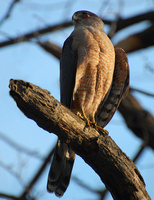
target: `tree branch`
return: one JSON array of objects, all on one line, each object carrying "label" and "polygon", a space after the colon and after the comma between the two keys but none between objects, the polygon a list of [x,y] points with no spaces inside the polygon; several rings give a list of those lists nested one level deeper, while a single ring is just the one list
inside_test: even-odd
[{"label": "tree branch", "polygon": [[33,38],[36,38],[43,34],[50,33],[48,32],[53,32],[60,29],[69,27],[70,26],[74,24],[71,22],[64,22],[62,23],[61,23],[54,25],[49,26],[45,28],[40,29],[26,33],[20,36],[15,37],[8,40],[4,41],[0,43],[0,48],[4,47],[18,43],[27,41]]},{"label": "tree branch", "polygon": [[62,140],[66,143],[79,155],[84,159],[87,164],[91,166],[100,177],[112,195],[115,200],[146,199],[150,199],[149,195],[145,189],[143,179],[135,165],[120,149],[110,137],[106,135],[100,134],[93,128],[89,127],[90,128],[85,127],[85,122],[77,116],[51,96],[49,92],[38,87],[30,83],[19,80],[10,80],[10,94],[16,102],[19,108],[27,117],[32,119],[42,128],[48,131],[54,133]]},{"label": "tree branch", "polygon": [[126,38],[118,42],[115,46],[115,47],[119,47],[123,48],[126,52],[126,53],[130,53],[138,50],[146,48],[150,46],[153,46],[154,44],[154,40],[153,36],[154,34],[154,24],[152,25],[148,28],[145,30],[129,36]]},{"label": "tree branch", "polygon": [[45,41],[45,42],[38,41],[37,44],[41,46],[39,47],[41,47],[51,55],[55,56],[56,58],[60,60],[62,50],[61,47],[60,47],[57,45],[49,41]]},{"label": "tree branch", "polygon": [[20,196],[20,197],[17,198],[20,200],[26,200],[29,198],[26,198],[27,196],[30,192],[30,191],[38,180],[42,174],[46,167],[48,163],[49,163],[54,152],[54,148],[52,149],[51,150],[47,156],[45,160],[34,176],[28,185]]},{"label": "tree branch", "polygon": [[10,200],[8,199],[13,200],[11,199],[15,200],[18,200],[18,196],[17,198],[16,196],[3,193],[0,193],[0,198],[6,199]]},{"label": "tree branch", "polygon": [[[154,13],[153,11],[149,11],[149,12],[139,14],[131,17],[125,18],[119,18],[118,22],[117,20],[116,29],[116,33],[121,30],[128,27],[133,25],[144,21],[148,21],[152,23],[154,22]],[[111,25],[113,22],[114,21],[108,20],[103,20],[105,24]]]},{"label": "tree branch", "polygon": [[144,141],[145,145],[151,147],[153,150],[154,148],[154,119],[152,115],[147,111],[143,109],[139,103],[131,93],[128,93],[128,94],[124,100],[123,101],[122,100],[118,109],[122,115],[128,127],[129,128],[133,131],[135,135],[139,137]]},{"label": "tree branch", "polygon": [[74,176],[71,178],[80,186],[86,190],[90,192],[95,193],[100,196],[100,200],[103,200],[105,197],[108,191],[105,187],[105,189],[97,190],[92,188],[84,183],[83,184],[83,180],[82,182],[78,177]]},{"label": "tree branch", "polygon": [[17,3],[21,0],[13,0],[8,9],[6,13],[0,21],[0,25],[2,25],[3,22],[10,17],[10,14],[12,10],[16,3]]},{"label": "tree branch", "polygon": [[[4,47],[18,43],[27,41],[33,38],[39,37],[41,35],[45,34],[65,28],[69,27],[73,25],[72,21],[67,21],[69,22],[63,22],[58,24],[52,25],[47,26],[49,27],[43,28],[26,33],[20,36],[15,37],[8,40],[6,40],[0,43],[0,48]],[[121,30],[136,23],[142,22],[143,21],[147,21],[154,22],[154,12],[152,11],[150,12],[149,12],[141,14],[131,17],[125,19],[121,18],[118,19],[120,20],[117,20],[115,32],[116,33]],[[145,48],[152,45],[153,45],[153,41],[151,45],[151,43],[150,41],[152,40],[153,36],[153,34],[150,34],[150,29],[147,29],[147,33],[146,31],[140,33],[137,36],[138,37],[145,40],[145,45],[147,46],[142,48]],[[111,26],[114,22],[115,21],[111,20],[102,19],[104,23]],[[150,38],[146,36],[149,34],[152,36],[151,40],[150,39]],[[137,46],[136,49],[133,50],[138,50]],[[147,38],[142,38],[145,36]],[[142,42],[140,41],[139,41],[140,43]],[[136,37],[136,35],[134,36]]]},{"label": "tree branch", "polygon": [[2,140],[12,147],[16,150],[20,152],[24,153],[30,156],[32,156],[39,159],[44,160],[44,157],[39,154],[38,151],[29,150],[29,149],[22,146],[12,140],[5,135],[0,132],[0,140]]},{"label": "tree branch", "polygon": [[148,96],[153,97],[154,97],[154,94],[152,93],[147,92],[133,87],[128,88],[130,89],[130,92],[134,91]]}]

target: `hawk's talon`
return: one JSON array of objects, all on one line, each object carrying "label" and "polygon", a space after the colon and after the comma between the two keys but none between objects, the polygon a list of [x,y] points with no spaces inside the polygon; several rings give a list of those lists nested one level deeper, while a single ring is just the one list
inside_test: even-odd
[{"label": "hawk's talon", "polygon": [[84,118],[80,112],[77,112],[77,116],[78,116],[82,119],[84,120]]},{"label": "hawk's talon", "polygon": [[90,128],[90,127],[94,128],[101,133],[106,134],[104,135],[108,135],[108,131],[97,125],[94,118],[93,117],[91,122],[86,116],[84,112],[82,110],[82,114],[79,112],[77,112],[77,115],[82,119],[86,121],[86,126],[84,127],[84,131],[86,127]]},{"label": "hawk's talon", "polygon": [[90,125],[92,128],[96,128],[97,125],[95,125],[97,124],[90,121]]},{"label": "hawk's talon", "polygon": [[104,129],[101,127],[96,125],[96,130],[97,130],[101,133],[105,134],[106,135],[110,134],[109,133],[106,129]]}]

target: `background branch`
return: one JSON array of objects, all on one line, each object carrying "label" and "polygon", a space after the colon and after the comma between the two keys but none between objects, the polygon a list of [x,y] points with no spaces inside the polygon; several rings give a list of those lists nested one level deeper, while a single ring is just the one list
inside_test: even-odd
[{"label": "background branch", "polygon": [[145,95],[149,96],[154,97],[154,94],[141,90],[131,87],[130,86],[130,91],[133,91],[138,92]]},{"label": "background branch", "polygon": [[135,135],[142,139],[144,141],[145,145],[151,147],[153,150],[154,148],[154,126],[154,119],[152,115],[149,112],[142,108],[140,104],[134,96],[130,93],[126,96],[126,97],[121,103],[118,109],[119,111],[122,115],[129,129],[131,129]]},{"label": "background branch", "polygon": [[16,196],[3,193],[0,193],[0,198],[7,199],[13,200],[11,199],[15,200],[18,200],[18,196],[17,198]]},{"label": "background branch", "polygon": [[50,152],[45,159],[45,160],[34,176],[28,185],[25,189],[23,193],[22,193],[20,197],[17,198],[20,200],[27,200],[27,194],[28,196],[31,190],[42,174],[46,167],[48,163],[49,163],[54,152],[54,148],[52,148]]},{"label": "background branch", "polygon": [[22,152],[30,156],[33,156],[39,159],[44,160],[44,157],[40,155],[39,155],[37,151],[32,151],[26,148],[25,148],[22,146],[18,144],[9,138],[5,135],[1,133],[0,134],[0,139],[4,141],[13,148],[20,152]]},{"label": "background branch", "polygon": [[[145,48],[149,46],[154,45],[154,41],[153,40],[151,41],[153,34],[154,29],[152,24],[152,26],[151,27],[139,33],[129,37],[119,42],[116,46],[122,47],[126,52],[130,52],[141,49],[141,48]],[[61,29],[69,27],[73,25],[72,21],[67,21],[69,22],[64,22],[53,25],[49,25],[48,27],[35,30],[17,37],[11,38],[8,40],[4,41],[0,43],[0,48],[4,47],[18,43],[27,41],[33,38],[36,38],[44,34],[50,33]],[[113,20],[110,20],[102,19],[104,23],[105,24],[110,25],[114,24],[114,26],[116,26],[116,28],[114,32],[116,33],[121,30],[128,27],[128,26],[144,21],[149,21],[153,23],[154,21],[154,12],[152,11],[153,12],[149,12],[141,14],[127,18],[126,19],[120,18],[116,21],[116,25],[115,24]],[[139,42],[137,43],[135,42],[136,45],[132,47],[133,41],[134,41],[136,40]],[[129,40],[129,43],[126,42]],[[131,44],[130,46],[130,42],[131,40]],[[129,50],[128,48],[129,45]]]},{"label": "background branch", "polygon": [[0,25],[2,25],[2,22],[3,24],[5,20],[9,18],[14,6],[16,6],[14,5],[20,1],[21,0],[12,0],[12,3],[10,4],[8,9],[6,13],[0,21]]},{"label": "background branch", "polygon": [[0,48],[5,47],[11,45],[13,45],[17,43],[28,41],[33,38],[35,38],[39,37],[39,36],[47,33],[52,32],[59,30],[63,28],[66,28],[74,24],[71,23],[73,22],[64,22],[59,24],[49,26],[45,28],[43,28],[33,31],[26,33],[20,36],[15,37],[11,39],[4,41],[0,43]]}]

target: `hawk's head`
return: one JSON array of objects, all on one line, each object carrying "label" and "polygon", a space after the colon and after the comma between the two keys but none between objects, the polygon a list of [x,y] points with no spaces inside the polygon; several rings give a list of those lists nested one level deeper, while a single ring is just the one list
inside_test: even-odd
[{"label": "hawk's head", "polygon": [[97,26],[98,29],[98,24],[100,28],[100,25],[103,29],[103,23],[101,19],[102,18],[100,18],[96,15],[93,13],[88,11],[82,10],[83,11],[79,11],[75,12],[73,16],[72,17],[73,23],[74,21],[75,26],[81,25],[92,26]]}]

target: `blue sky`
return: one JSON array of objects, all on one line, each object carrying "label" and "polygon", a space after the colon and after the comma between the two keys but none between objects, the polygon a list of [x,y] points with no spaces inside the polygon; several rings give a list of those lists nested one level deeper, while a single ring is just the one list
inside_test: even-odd
[{"label": "blue sky", "polygon": [[[56,141],[56,136],[45,131],[37,126],[35,122],[25,117],[17,107],[14,101],[9,95],[9,89],[8,87],[10,78],[17,79],[22,79],[30,82],[50,91],[53,96],[59,100],[59,60],[50,55],[38,46],[35,39],[31,41],[10,46],[0,49],[0,78],[1,82],[0,87],[0,192],[18,195],[22,192],[23,186],[26,185],[40,165],[43,161],[33,156],[31,157],[11,147],[1,138],[2,134],[24,147],[37,152],[42,156],[46,156]],[[107,18],[113,18],[120,9],[121,16],[125,17],[149,10],[154,10],[154,4],[152,0],[120,1],[114,0],[110,1],[90,0],[80,1],[82,0],[73,1],[59,0],[51,1],[47,0],[43,1],[39,0],[22,0],[20,3],[16,4],[10,17],[0,26],[0,41],[5,40],[7,36],[12,37],[23,34],[26,32],[67,20],[70,20],[73,13],[78,10],[86,9]],[[154,94],[154,75],[146,69],[146,64],[154,68],[154,48],[151,47],[128,55],[131,75],[130,82],[131,86]],[[131,158],[132,158],[141,145],[141,140],[136,137],[132,132],[127,129],[120,114],[117,112],[107,127],[110,135],[124,152]],[[138,162],[137,165],[146,182],[146,187],[152,199],[154,199],[153,183],[154,177],[154,158],[153,151],[149,148],[147,148]],[[73,170],[73,176],[77,177],[83,182],[96,189],[104,187],[99,178],[93,171],[81,158],[77,156]],[[97,199],[97,195],[86,191],[80,187],[71,179],[70,186],[62,199]],[[46,193],[46,185],[49,167],[48,166],[43,175],[34,189],[32,193],[37,195],[39,199],[58,199],[54,195]],[[73,27],[69,28],[45,35],[40,37],[41,40],[49,40],[61,46],[73,29]],[[153,98],[135,92],[134,94],[144,108],[154,115]],[[113,40],[114,44],[120,39],[134,32],[144,29],[147,24],[143,23],[130,29],[130,28],[117,35]],[[6,12],[10,0],[0,0],[0,20]],[[6,170],[6,166],[17,175],[20,175],[20,182]],[[113,199],[108,195],[107,200]],[[109,27],[105,27],[106,32]]]}]

